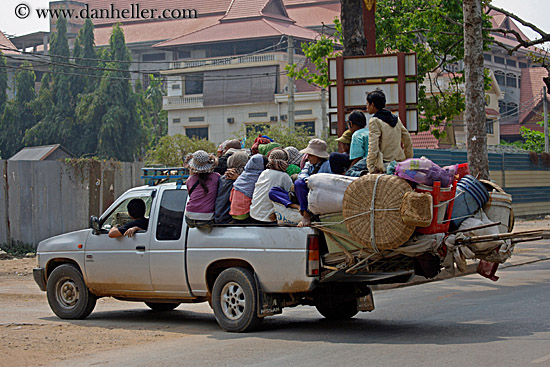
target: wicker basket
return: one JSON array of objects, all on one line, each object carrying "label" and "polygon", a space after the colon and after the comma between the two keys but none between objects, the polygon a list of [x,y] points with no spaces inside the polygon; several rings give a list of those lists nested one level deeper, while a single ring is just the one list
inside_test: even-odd
[{"label": "wicker basket", "polygon": [[[371,247],[374,251],[394,249],[402,245],[413,235],[415,227],[404,223],[401,217],[400,208],[405,193],[413,190],[405,180],[393,175],[368,174],[351,183],[345,193],[343,204],[343,215],[346,221],[346,226],[349,232],[355,240],[365,246]],[[374,214],[372,217],[371,208],[374,203]]]}]

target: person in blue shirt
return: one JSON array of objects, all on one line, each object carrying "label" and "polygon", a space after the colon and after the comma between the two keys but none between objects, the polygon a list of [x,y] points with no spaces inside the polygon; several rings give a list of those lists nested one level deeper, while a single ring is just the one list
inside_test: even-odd
[{"label": "person in blue shirt", "polygon": [[369,130],[367,126],[366,118],[363,112],[359,110],[353,110],[348,119],[348,124],[349,128],[352,132],[352,137],[350,147],[350,156],[349,158],[351,161],[350,167],[357,163],[360,159],[367,157],[368,153],[369,139]]}]

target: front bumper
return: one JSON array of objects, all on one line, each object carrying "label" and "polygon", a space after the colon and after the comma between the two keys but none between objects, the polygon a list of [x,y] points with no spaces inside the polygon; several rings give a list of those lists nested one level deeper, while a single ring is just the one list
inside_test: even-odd
[{"label": "front bumper", "polygon": [[35,281],[39,287],[41,291],[46,291],[46,281],[45,270],[42,268],[34,268],[33,271],[33,276]]}]

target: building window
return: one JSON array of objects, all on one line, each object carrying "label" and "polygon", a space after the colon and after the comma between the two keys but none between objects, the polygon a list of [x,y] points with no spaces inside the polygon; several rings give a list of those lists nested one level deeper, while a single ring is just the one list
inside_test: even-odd
[{"label": "building window", "polygon": [[204,122],[204,116],[197,116],[195,117],[189,117],[189,122]]},{"label": "building window", "polygon": [[304,115],[311,115],[313,114],[311,109],[307,110],[296,110],[295,112],[295,116]]},{"label": "building window", "polygon": [[172,90],[180,90],[181,88],[180,84],[176,83],[174,84],[172,84]]},{"label": "building window", "polygon": [[186,95],[197,94],[202,94],[203,92],[203,86],[204,74],[202,73],[195,73],[193,74],[189,74],[185,76],[185,93]]},{"label": "building window", "polygon": [[509,102],[507,105],[507,115],[510,116],[518,116],[518,108],[517,104],[513,102]]},{"label": "building window", "polygon": [[198,128],[186,128],[185,131],[187,137],[191,138],[204,139],[208,140],[208,127],[202,127]]},{"label": "building window", "polygon": [[484,54],[484,60],[490,62],[492,61],[492,58],[490,54]]},{"label": "building window", "polygon": [[507,107],[506,102],[505,102],[501,100],[498,102],[499,108],[499,113],[502,115],[506,114],[506,111]]},{"label": "building window", "polygon": [[182,59],[191,58],[191,52],[189,50],[186,50],[182,51],[178,51],[177,54],[177,59]]},{"label": "building window", "polygon": [[517,67],[517,64],[515,60],[507,59],[506,58],[506,63],[508,66]]},{"label": "building window", "polygon": [[154,54],[146,54],[142,55],[142,60],[143,62],[160,61],[164,61],[165,59],[165,53],[156,53]]},{"label": "building window", "polygon": [[175,118],[171,121],[174,123],[180,123],[181,121],[181,119],[179,118]]},{"label": "building window", "polygon": [[497,63],[501,64],[505,64],[505,59],[502,57],[498,56],[494,56],[494,62]]},{"label": "building window", "polygon": [[247,124],[246,127],[246,135],[249,136],[263,133],[264,130],[270,126],[267,124]]},{"label": "building window", "polygon": [[495,78],[499,86],[505,86],[506,83],[505,76],[504,72],[498,70],[494,72]]},{"label": "building window", "polygon": [[491,119],[487,119],[486,122],[486,133],[489,134],[494,134],[494,129],[493,120]]},{"label": "building window", "polygon": [[315,121],[302,121],[298,122],[295,122],[295,126],[297,127],[301,127],[305,128],[305,131],[310,135],[315,135]]},{"label": "building window", "polygon": [[527,63],[521,62],[519,62],[519,67],[522,68],[526,68],[528,67]]},{"label": "building window", "polygon": [[516,75],[512,73],[508,73],[506,76],[506,86],[509,87],[517,88],[517,82]]},{"label": "building window", "polygon": [[267,117],[268,115],[268,113],[266,112],[251,112],[253,113],[249,113],[248,116],[250,118],[254,118]]}]

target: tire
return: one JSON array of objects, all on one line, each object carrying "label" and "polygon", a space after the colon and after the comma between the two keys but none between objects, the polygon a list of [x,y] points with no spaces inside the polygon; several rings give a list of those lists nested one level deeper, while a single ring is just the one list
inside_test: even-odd
[{"label": "tire", "polygon": [[63,319],[82,319],[88,316],[93,310],[96,304],[97,297],[88,290],[81,273],[74,265],[69,264],[65,264],[59,266],[53,270],[48,279],[47,284],[47,297],[50,307],[57,316]]},{"label": "tire", "polygon": [[349,319],[355,316],[358,312],[357,306],[357,302],[354,298],[353,300],[347,301],[343,303],[333,304],[329,303],[317,304],[316,307],[319,313],[326,318],[332,320],[342,320]]},{"label": "tire", "polygon": [[221,328],[230,332],[245,332],[253,330],[261,323],[263,319],[257,316],[257,289],[252,272],[248,269],[235,267],[224,270],[215,280],[212,293],[212,300],[213,310],[217,321]]},{"label": "tire", "polygon": [[161,303],[149,302],[145,302],[146,305],[154,311],[160,312],[164,312],[171,311],[178,307],[181,303]]}]

